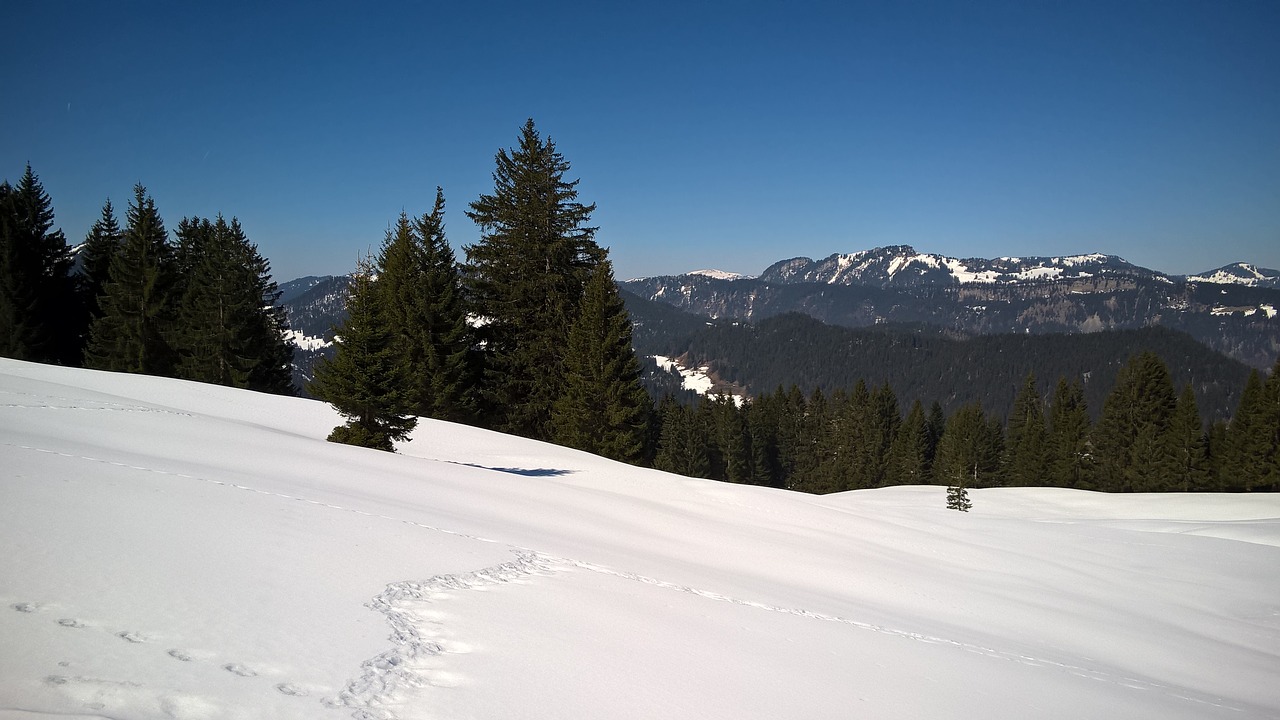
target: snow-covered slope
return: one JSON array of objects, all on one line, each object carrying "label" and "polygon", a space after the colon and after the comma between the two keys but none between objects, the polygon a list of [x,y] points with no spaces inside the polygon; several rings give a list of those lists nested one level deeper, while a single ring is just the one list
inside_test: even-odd
[{"label": "snow-covered slope", "polygon": [[1205,283],[1242,285],[1252,287],[1280,288],[1280,271],[1258,267],[1248,263],[1236,262],[1214,270],[1187,277],[1187,281]]},{"label": "snow-covered slope", "polygon": [[338,418],[325,404],[161,379],[64,369],[0,360],[0,718],[1082,718],[1263,718],[1280,716],[1280,498],[1273,496],[1109,496],[1054,489],[976,490],[972,514],[946,511],[941,487],[894,488],[822,497],[699,481],[624,466],[549,445],[437,422],[424,422],[399,456],[330,444],[322,440]]},{"label": "snow-covered slope", "polygon": [[1119,257],[1101,254],[1052,257],[1005,257],[992,259],[976,258],[959,259],[931,253],[920,253],[910,246],[888,246],[846,254],[834,254],[820,261],[801,257],[779,262],[764,271],[761,276],[765,281],[787,283],[820,283],[838,285],[866,285],[880,287],[911,287],[927,285],[1002,285],[1085,279],[1111,275],[1139,277],[1168,281],[1167,277],[1132,264]]}]

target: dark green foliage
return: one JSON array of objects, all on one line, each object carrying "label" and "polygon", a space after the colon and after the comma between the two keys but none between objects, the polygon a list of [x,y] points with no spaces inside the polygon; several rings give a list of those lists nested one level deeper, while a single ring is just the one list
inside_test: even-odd
[{"label": "dark green foliage", "polygon": [[215,220],[185,217],[179,225],[177,260],[183,292],[177,311],[177,321],[169,332],[170,344],[177,355],[176,375],[181,378],[290,395],[293,391],[290,369],[291,349],[285,337],[286,324],[282,309],[276,305],[280,292],[270,276],[269,265],[246,236],[237,219],[228,223],[220,216]]},{"label": "dark green foliage", "polygon": [[657,469],[690,477],[708,477],[710,468],[704,431],[696,425],[692,416],[697,412],[696,408],[674,402],[668,398],[661,403],[659,410],[661,429],[659,447],[653,464]]},{"label": "dark green foliage", "polygon": [[24,360],[74,364],[78,358],[82,321],[74,280],[70,274],[72,260],[62,230],[52,230],[54,217],[51,199],[28,164],[16,187],[0,182],[0,355]]},{"label": "dark green foliage", "polygon": [[123,244],[110,261],[107,283],[99,301],[102,314],[89,327],[89,341],[85,356],[85,365],[97,369],[159,375],[171,375],[175,357],[165,338],[173,321],[175,306],[173,292],[177,278],[174,254],[163,223],[153,201],[141,184],[134,187],[134,199],[129,206]]},{"label": "dark green foliage", "polygon": [[962,407],[949,418],[939,443],[933,469],[934,481],[958,487],[987,487],[997,484],[1000,464],[1001,436],[999,425],[986,419],[979,404],[971,404]]},{"label": "dark green foliage", "polygon": [[904,409],[918,399],[927,407],[936,400],[948,415],[962,405],[977,401],[990,416],[1009,417],[1015,394],[1029,371],[1041,378],[1065,377],[1080,384],[1095,422],[1120,368],[1137,352],[1153,351],[1165,362],[1178,386],[1191,381],[1205,419],[1227,419],[1235,408],[1249,368],[1198,343],[1189,336],[1163,327],[1069,335],[989,335],[959,338],[925,326],[852,329],[829,326],[799,314],[769,317],[754,323],[704,318],[698,323],[683,324],[672,321],[670,306],[640,301],[633,304],[633,318],[645,331],[637,334],[637,352],[642,355],[687,356],[688,366],[710,365],[721,380],[743,387],[753,396],[796,383],[805,394],[820,388],[830,396],[836,389],[851,389],[860,378],[871,387],[890,384]]},{"label": "dark green foliage", "polygon": [[1047,439],[1043,407],[1034,374],[1029,374],[1015,398],[1012,411],[1008,420],[1005,438],[1004,478],[1006,486],[1036,486],[1045,484],[1048,464]]},{"label": "dark green foliage", "polygon": [[1078,383],[1070,383],[1064,378],[1060,378],[1054,392],[1050,412],[1046,447],[1047,465],[1046,484],[1060,487],[1090,489],[1093,485],[1092,459],[1090,442],[1091,424],[1082,389]]},{"label": "dark green foliage", "polygon": [[328,438],[332,441],[394,452],[393,441],[405,439],[417,423],[417,418],[402,412],[407,403],[405,368],[401,364],[374,288],[371,262],[366,262],[358,269],[350,288],[347,303],[347,318],[337,330],[339,341],[334,359],[320,363],[309,389],[315,396],[331,404],[347,419],[346,425],[336,428]]},{"label": "dark green foliage", "polygon": [[478,380],[472,334],[463,304],[460,273],[444,233],[444,195],[438,187],[432,211],[414,220],[402,213],[393,229],[389,229],[378,259],[378,277],[375,286],[410,385],[406,413],[457,422],[472,422],[476,417],[476,384]]},{"label": "dark green foliage", "polygon": [[1171,419],[1169,440],[1170,448],[1174,455],[1176,474],[1170,478],[1171,489],[1187,492],[1215,489],[1210,482],[1212,477],[1207,450],[1207,439],[1191,386],[1185,385],[1177,400],[1174,413]]},{"label": "dark green foliage", "polygon": [[928,484],[930,480],[929,474],[930,458],[928,453],[929,445],[929,431],[924,411],[920,402],[916,401],[899,427],[890,450],[885,477],[890,484]]},{"label": "dark green foliage", "polygon": [[112,202],[108,199],[104,204],[100,217],[91,228],[80,251],[80,289],[90,322],[102,315],[99,299],[104,292],[112,259],[121,248],[124,241],[124,235],[118,223]]},{"label": "dark green foliage", "polygon": [[1276,456],[1277,436],[1280,420],[1277,409],[1277,380],[1275,370],[1265,383],[1255,370],[1249,376],[1238,408],[1227,429],[1222,449],[1222,458],[1219,468],[1222,480],[1229,490],[1247,491],[1276,488]]},{"label": "dark green foliage", "polygon": [[968,512],[972,506],[965,485],[962,483],[958,485],[949,486],[947,490],[947,508],[964,512]]},{"label": "dark green foliage", "polygon": [[601,260],[594,268],[587,283],[574,321],[569,331],[564,362],[562,392],[553,405],[550,419],[553,439],[558,443],[625,462],[639,462],[645,450],[645,437],[651,402],[639,379],[640,369],[632,348],[630,320],[616,287],[609,260]]},{"label": "dark green foliage", "polygon": [[1094,431],[1093,442],[1097,458],[1100,489],[1111,491],[1154,492],[1169,490],[1176,471],[1176,461],[1169,440],[1169,430],[1176,404],[1173,386],[1167,368],[1157,355],[1150,351],[1133,356],[1119,374],[1116,383],[1105,402],[1102,416]]},{"label": "dark green foliage", "polygon": [[471,205],[467,215],[480,226],[482,237],[478,244],[467,248],[466,282],[475,313],[485,321],[480,333],[484,349],[484,377],[482,383],[491,427],[539,439],[551,438],[551,407],[563,390],[565,347],[588,274],[603,255],[593,238],[596,229],[587,225],[595,206],[577,203],[577,182],[564,179],[570,167],[550,139],[542,140],[530,119],[522,129],[517,148],[497,152],[493,195],[483,195]]}]

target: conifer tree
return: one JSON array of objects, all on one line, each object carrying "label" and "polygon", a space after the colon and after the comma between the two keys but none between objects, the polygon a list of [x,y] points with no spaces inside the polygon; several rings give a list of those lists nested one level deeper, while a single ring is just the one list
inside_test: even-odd
[{"label": "conifer tree", "polygon": [[1168,439],[1169,427],[1176,403],[1171,379],[1167,368],[1156,354],[1144,351],[1131,358],[1118,374],[1115,384],[1106,399],[1102,416],[1094,431],[1093,444],[1097,452],[1100,489],[1111,491],[1155,492],[1167,490],[1176,463]]},{"label": "conifer tree", "polygon": [[1016,486],[1044,485],[1047,466],[1047,441],[1043,409],[1034,374],[1029,374],[1015,397],[1007,428],[1005,448],[1004,469],[1006,484]]},{"label": "conifer tree", "polygon": [[335,428],[328,437],[330,441],[394,452],[394,441],[405,439],[416,425],[417,418],[403,412],[406,402],[406,378],[374,287],[372,260],[364,260],[359,266],[349,290],[346,319],[337,329],[337,351],[332,360],[322,361],[316,370],[315,380],[307,387],[311,393],[334,406],[347,420],[346,424]]},{"label": "conifer tree", "polygon": [[1172,489],[1180,490],[1184,492],[1210,490],[1210,471],[1207,453],[1207,440],[1192,387],[1188,382],[1184,387],[1176,403],[1169,430],[1169,442],[1176,459],[1176,474],[1171,480]]},{"label": "conifer tree", "polygon": [[1052,400],[1049,422],[1047,445],[1047,485],[1071,488],[1089,489],[1093,487],[1090,442],[1091,424],[1082,388],[1079,383],[1070,383],[1063,377],[1058,380]]},{"label": "conifer tree", "polygon": [[1267,389],[1258,371],[1252,370],[1249,376],[1237,407],[1228,427],[1221,470],[1223,479],[1230,489],[1251,492],[1266,484],[1270,437],[1274,432],[1268,425]]},{"label": "conifer tree", "polygon": [[477,378],[472,335],[463,303],[460,273],[444,233],[444,195],[438,187],[432,211],[412,220],[404,212],[387,236],[379,255],[377,289],[387,313],[387,320],[410,383],[407,412],[415,415],[459,422],[474,421],[477,411],[475,396]]},{"label": "conifer tree", "polygon": [[134,199],[129,206],[123,244],[111,259],[105,291],[100,298],[102,314],[91,323],[85,357],[86,366],[97,369],[159,375],[172,373],[174,358],[166,339],[173,318],[176,302],[172,295],[176,279],[173,252],[164,225],[153,200],[140,183],[134,189]]},{"label": "conifer tree", "polygon": [[270,276],[269,265],[248,239],[236,218],[229,223],[219,215],[215,221],[185,217],[179,226],[178,268],[185,268],[181,285],[184,290],[177,311],[177,321],[168,338],[178,357],[176,374],[186,379],[285,394],[293,393],[290,365],[292,351],[285,337],[286,325],[282,309],[276,305],[280,293]]},{"label": "conifer tree", "polygon": [[563,390],[553,405],[550,421],[554,440],[558,443],[625,462],[637,462],[643,457],[646,428],[652,402],[640,381],[640,367],[633,350],[631,322],[614,280],[610,261],[602,260],[596,265],[586,286],[577,315],[570,329],[565,352]]},{"label": "conifer tree", "polygon": [[104,292],[112,259],[123,245],[124,235],[119,225],[110,198],[104,204],[99,218],[91,228],[80,251],[81,266],[80,281],[81,292],[90,322],[101,316],[100,297]]},{"label": "conifer tree", "polygon": [[481,241],[467,248],[466,282],[474,313],[483,320],[480,336],[484,349],[484,373],[482,384],[491,426],[537,439],[550,439],[552,404],[563,391],[565,347],[589,271],[601,260],[602,252],[593,239],[596,228],[587,225],[596,206],[577,203],[577,180],[566,180],[570,166],[550,139],[542,140],[530,119],[522,129],[517,148],[497,152],[493,193],[472,202],[467,215],[481,227]]},{"label": "conifer tree", "polygon": [[926,419],[922,404],[916,400],[895,434],[887,463],[886,482],[892,484],[925,484],[929,482],[926,452],[928,443]]},{"label": "conifer tree", "polygon": [[656,469],[688,477],[705,478],[709,473],[709,462],[704,434],[693,423],[693,409],[681,405],[668,396],[663,399],[659,412],[661,420],[661,430],[658,450],[653,463]]},{"label": "conifer tree", "polygon": [[963,512],[968,512],[972,507],[971,502],[968,496],[967,489],[962,481],[959,484],[947,487],[947,508]]},{"label": "conifer tree", "polygon": [[934,481],[954,487],[982,487],[992,484],[997,476],[999,465],[999,444],[993,437],[993,429],[998,431],[999,426],[987,421],[979,404],[973,403],[961,407],[949,418],[939,443],[933,469]]},{"label": "conifer tree", "polygon": [[16,187],[0,182],[0,356],[40,362],[75,363],[79,351],[78,300],[71,274],[72,258],[62,230],[53,230],[54,215],[51,200],[29,164]]}]

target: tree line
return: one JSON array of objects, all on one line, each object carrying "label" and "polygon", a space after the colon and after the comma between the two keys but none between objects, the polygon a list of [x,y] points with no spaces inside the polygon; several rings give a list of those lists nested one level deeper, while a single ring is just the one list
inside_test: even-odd
[{"label": "tree line", "polygon": [[1046,397],[1033,374],[1027,376],[1006,419],[988,413],[975,401],[946,414],[936,400],[927,408],[917,399],[903,415],[893,388],[888,384],[872,387],[860,380],[849,390],[803,394],[796,385],[738,403],[727,396],[708,397],[693,405],[668,399],[660,404],[655,432],[654,467],[685,475],[819,493],[907,484],[944,484],[950,487],[1049,486],[1116,492],[1219,491],[1280,491],[1280,361],[1266,380],[1255,370],[1250,375],[1233,418],[1205,426],[1189,383],[1176,393],[1168,368],[1155,352],[1140,352],[1121,368],[1095,423],[1091,419],[1081,384],[1061,378]]},{"label": "tree line", "polygon": [[237,219],[184,217],[172,240],[153,200],[141,184],[135,186],[122,226],[109,198],[81,246],[71,247],[55,224],[52,200],[29,165],[16,185],[0,182],[0,356],[45,363],[166,376],[284,394],[294,394],[291,377],[292,349],[286,339],[287,324],[269,264],[249,240]]}]

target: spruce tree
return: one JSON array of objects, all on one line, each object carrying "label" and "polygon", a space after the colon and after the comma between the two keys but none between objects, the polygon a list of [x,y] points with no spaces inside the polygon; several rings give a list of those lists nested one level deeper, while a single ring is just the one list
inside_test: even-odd
[{"label": "spruce tree", "polygon": [[1176,459],[1176,474],[1171,480],[1172,488],[1185,492],[1210,490],[1210,471],[1206,436],[1192,387],[1188,382],[1184,387],[1176,403],[1169,430],[1169,442]]},{"label": "spruce tree", "polygon": [[460,273],[444,233],[444,195],[438,187],[432,211],[412,220],[403,212],[393,228],[389,230],[379,255],[377,289],[387,313],[387,320],[410,382],[407,413],[458,422],[473,422],[477,412],[475,396],[477,377],[471,330],[463,303]]},{"label": "spruce tree", "polygon": [[1047,485],[1071,488],[1089,489],[1093,488],[1090,438],[1091,424],[1082,388],[1079,383],[1070,383],[1063,377],[1058,381],[1051,403],[1047,444]]},{"label": "spruce tree", "polygon": [[91,228],[80,251],[81,268],[80,277],[80,289],[90,322],[101,316],[100,297],[104,292],[112,259],[123,245],[124,235],[119,225],[110,198],[104,204],[99,218]]},{"label": "spruce tree", "polygon": [[998,476],[1000,454],[997,434],[999,426],[987,421],[980,405],[973,403],[961,407],[949,418],[939,443],[933,468],[934,480],[952,487],[981,487],[993,484]]},{"label": "spruce tree", "polygon": [[277,306],[279,290],[270,276],[269,265],[247,238],[237,218],[228,223],[221,215],[215,220],[185,217],[179,226],[178,268],[185,269],[180,285],[184,290],[177,311],[177,320],[168,337],[178,357],[176,375],[186,379],[285,394],[293,393],[290,366],[292,351],[286,340],[283,309]]},{"label": "spruce tree", "polygon": [[311,393],[334,406],[347,420],[346,424],[335,428],[328,437],[330,441],[394,452],[394,441],[405,439],[416,425],[417,418],[402,412],[406,404],[406,378],[374,286],[372,261],[361,262],[350,287],[346,305],[347,317],[336,330],[337,350],[332,360],[322,361],[316,370],[315,380],[307,387]]},{"label": "spruce tree", "polygon": [[530,119],[522,129],[517,148],[497,152],[493,192],[471,203],[467,216],[479,225],[483,237],[477,244],[467,248],[466,283],[474,311],[483,323],[479,333],[484,347],[484,374],[482,382],[490,426],[537,439],[550,439],[552,406],[563,390],[565,352],[569,334],[589,271],[601,260],[602,252],[593,239],[596,228],[587,225],[596,206],[577,203],[577,180],[565,180],[570,167],[550,139],[542,140]]},{"label": "spruce tree", "polygon": [[1255,491],[1266,484],[1270,438],[1274,433],[1268,422],[1267,388],[1258,372],[1254,369],[1250,374],[1241,395],[1238,406],[1230,422],[1225,440],[1225,451],[1221,469],[1223,480],[1230,489],[1248,492]]},{"label": "spruce tree", "polygon": [[97,369],[168,376],[173,370],[174,357],[166,338],[173,320],[176,302],[173,294],[176,278],[173,249],[155,203],[139,183],[134,189],[134,199],[129,206],[123,244],[111,260],[104,292],[100,298],[101,314],[90,326],[85,365]]},{"label": "spruce tree", "polygon": [[569,331],[564,361],[563,392],[554,403],[551,414],[552,438],[558,443],[625,462],[639,462],[645,450],[644,443],[651,401],[640,381],[640,367],[633,350],[631,322],[613,277],[611,262],[603,260],[596,265],[586,286],[577,315]]},{"label": "spruce tree", "polygon": [[966,486],[962,483],[947,487],[947,508],[963,512],[968,512],[972,506],[969,499]]},{"label": "spruce tree", "polygon": [[659,446],[654,462],[655,469],[688,477],[703,478],[708,477],[710,468],[705,435],[695,424],[693,408],[683,406],[669,396],[663,399],[659,412],[661,427]]},{"label": "spruce tree", "polygon": [[54,215],[51,200],[29,164],[16,187],[0,182],[0,356],[39,362],[75,363],[79,352],[79,303],[73,278],[70,274],[72,258],[62,230],[53,230]]},{"label": "spruce tree", "polygon": [[1047,441],[1043,409],[1034,374],[1028,374],[1023,385],[1015,397],[1013,406],[1007,426],[1004,465],[1005,483],[1014,486],[1037,486],[1045,484],[1047,465]]},{"label": "spruce tree", "polygon": [[907,485],[912,484],[927,484],[929,480],[928,473],[927,450],[928,440],[925,414],[921,402],[916,400],[895,434],[887,462],[886,479],[887,484]]},{"label": "spruce tree", "polygon": [[1111,491],[1157,492],[1170,489],[1169,485],[1176,463],[1168,438],[1169,428],[1176,403],[1172,382],[1167,368],[1157,355],[1151,352],[1144,352],[1132,357],[1119,373],[1114,386],[1105,401],[1102,416],[1094,431],[1093,442],[1097,454],[1100,489]]}]

